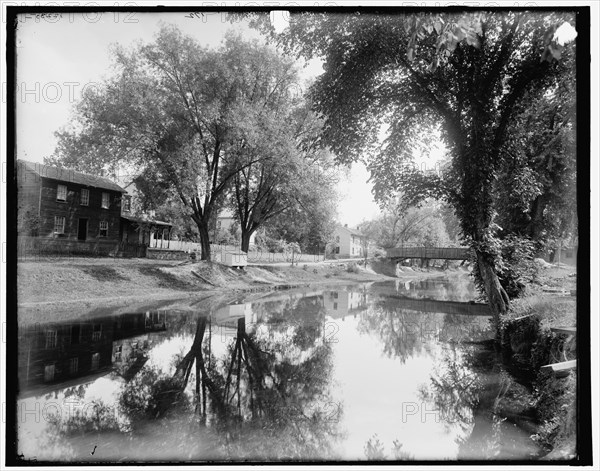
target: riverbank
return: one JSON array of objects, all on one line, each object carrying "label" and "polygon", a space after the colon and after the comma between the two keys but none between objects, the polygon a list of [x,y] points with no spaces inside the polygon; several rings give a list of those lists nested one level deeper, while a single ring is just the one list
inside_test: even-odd
[{"label": "riverbank", "polygon": [[577,376],[576,369],[569,370],[563,376],[541,370],[541,366],[576,359],[576,337],[552,330],[561,327],[576,327],[576,313],[577,303],[575,294],[576,284],[576,268],[568,266],[542,265],[536,282],[530,285],[526,294],[523,298],[513,301],[510,311],[501,323],[502,337],[502,351],[505,356],[505,361],[514,368],[530,378],[533,389],[533,406],[539,426],[533,438],[548,452],[545,459],[570,459],[576,457],[576,410]]},{"label": "riverbank", "polygon": [[[242,293],[325,284],[343,284],[396,279],[389,276],[376,273],[353,262],[318,263],[293,266],[269,265],[251,265],[242,270],[204,261],[190,262],[140,259],[82,258],[78,258],[20,261],[17,268],[17,292],[19,308],[19,318],[21,322],[36,321],[39,315],[56,320],[78,315],[78,313],[101,309],[103,312],[116,307],[132,307],[141,308],[147,304],[170,300],[191,298],[213,300]],[[402,278],[414,278],[442,276],[449,272],[439,271],[407,271]]]}]

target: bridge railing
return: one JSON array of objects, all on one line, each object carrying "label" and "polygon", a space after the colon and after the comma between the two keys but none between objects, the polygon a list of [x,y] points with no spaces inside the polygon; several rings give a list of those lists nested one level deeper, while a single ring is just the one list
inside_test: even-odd
[{"label": "bridge railing", "polygon": [[388,258],[409,258],[436,259],[463,260],[470,258],[471,254],[471,249],[462,247],[398,247],[396,248],[387,249],[386,252]]}]

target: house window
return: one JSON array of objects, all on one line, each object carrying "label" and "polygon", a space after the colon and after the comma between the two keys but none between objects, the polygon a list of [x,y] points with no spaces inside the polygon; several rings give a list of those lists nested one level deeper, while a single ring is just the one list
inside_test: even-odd
[{"label": "house window", "polygon": [[66,201],[67,197],[67,187],[66,185],[58,184],[57,187],[57,201]]},{"label": "house window", "polygon": [[54,348],[57,346],[57,331],[55,330],[47,330],[46,333],[46,347],[47,349]]},{"label": "house window", "polygon": [[130,212],[131,208],[131,196],[124,195],[122,199],[122,210],[125,212]]},{"label": "house window", "polygon": [[102,202],[101,207],[104,209],[109,209],[110,205],[110,194],[105,192],[103,192],[102,195]]},{"label": "house window", "polygon": [[99,341],[101,337],[102,329],[102,325],[100,324],[95,324],[93,328],[92,340],[95,341]]},{"label": "house window", "polygon": [[99,367],[100,357],[100,353],[94,353],[92,356],[92,360],[91,369],[93,370],[97,370]]},{"label": "house window", "polygon": [[54,233],[59,234],[64,234],[65,224],[65,217],[63,216],[55,216],[54,221]]},{"label": "house window", "polygon": [[49,382],[54,380],[55,372],[55,366],[56,365],[53,364],[49,365],[45,365],[44,372],[44,380],[45,382]]},{"label": "house window", "polygon": [[333,309],[336,310],[338,309],[338,304],[339,303],[335,302],[333,304]]},{"label": "house window", "polygon": [[107,237],[108,233],[108,222],[106,221],[100,221],[100,224],[99,229],[100,227],[99,235],[102,237]]},{"label": "house window", "polygon": [[69,362],[69,371],[71,375],[75,375],[78,371],[78,357],[73,357],[75,358],[71,358]]},{"label": "house window", "polygon": [[88,206],[89,204],[89,190],[87,189],[82,189],[81,192],[81,199],[80,204],[83,206]]},{"label": "house window", "polygon": [[340,253],[340,247],[338,247],[340,246],[336,247],[336,249],[335,253],[338,254]]},{"label": "house window", "polygon": [[338,236],[340,235],[336,236],[336,242],[339,243],[340,241],[340,237]]}]

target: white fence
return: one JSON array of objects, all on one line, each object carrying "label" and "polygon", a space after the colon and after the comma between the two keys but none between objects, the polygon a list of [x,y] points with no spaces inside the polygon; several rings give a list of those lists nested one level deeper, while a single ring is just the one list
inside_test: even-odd
[{"label": "white fence", "polygon": [[[247,258],[249,263],[278,263],[282,262],[293,263],[302,263],[324,261],[324,254],[307,254],[289,251],[281,252],[269,252],[251,249]],[[194,251],[201,254],[201,244],[194,242],[175,240],[163,240],[162,243],[160,238],[156,239],[152,236],[150,240],[150,247],[166,250],[180,250],[188,252]],[[240,246],[211,244],[211,255],[213,261],[225,263],[225,253],[235,253],[240,252]]]}]

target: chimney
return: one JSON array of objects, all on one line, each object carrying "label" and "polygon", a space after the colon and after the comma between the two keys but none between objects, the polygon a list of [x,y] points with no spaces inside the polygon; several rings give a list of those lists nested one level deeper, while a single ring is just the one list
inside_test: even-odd
[{"label": "chimney", "polygon": [[344,227],[347,228],[348,226],[348,224],[344,224]]}]

